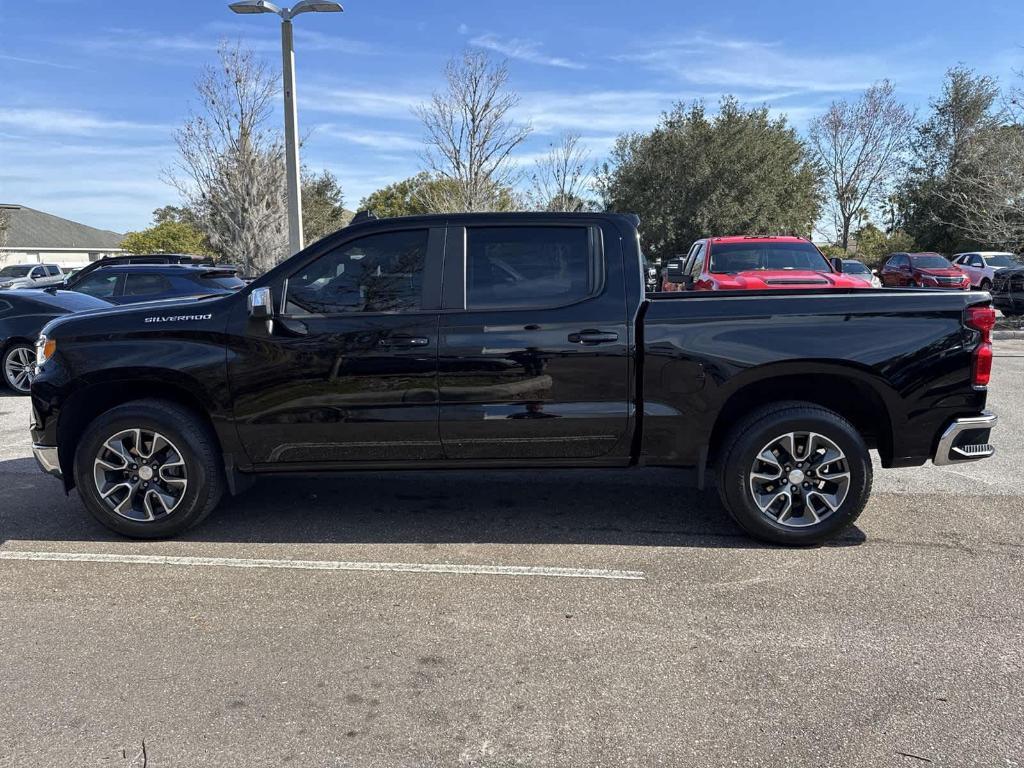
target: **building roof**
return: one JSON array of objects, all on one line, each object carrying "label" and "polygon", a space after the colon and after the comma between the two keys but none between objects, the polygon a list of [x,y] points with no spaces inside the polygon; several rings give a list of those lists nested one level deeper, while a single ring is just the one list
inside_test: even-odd
[{"label": "building roof", "polygon": [[0,215],[6,214],[7,224],[6,241],[1,244],[7,248],[59,249],[64,248],[106,250],[118,248],[123,238],[123,234],[99,229],[20,205],[0,204]]}]

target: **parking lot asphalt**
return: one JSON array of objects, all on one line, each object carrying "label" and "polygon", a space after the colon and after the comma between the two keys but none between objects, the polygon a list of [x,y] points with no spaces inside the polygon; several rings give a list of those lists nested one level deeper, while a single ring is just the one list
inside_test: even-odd
[{"label": "parking lot asphalt", "polygon": [[[797,550],[763,546],[746,538],[726,519],[714,495],[680,488],[671,470],[348,474],[327,478],[265,478],[182,539],[137,543],[110,535],[29,458],[26,399],[0,396],[0,766],[692,766],[1024,766],[1024,342],[999,342],[989,406],[1000,415],[996,456],[981,464],[878,472],[872,501],[855,528],[830,546]],[[14,553],[49,553],[55,560],[13,560]],[[387,564],[423,564],[432,568],[404,572]]]}]

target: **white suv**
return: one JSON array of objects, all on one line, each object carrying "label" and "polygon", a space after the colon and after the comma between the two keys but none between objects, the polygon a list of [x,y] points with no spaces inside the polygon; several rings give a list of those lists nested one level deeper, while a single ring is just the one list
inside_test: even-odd
[{"label": "white suv", "polygon": [[968,275],[972,286],[984,290],[991,290],[995,272],[1008,267],[1019,267],[1024,265],[1014,254],[1005,252],[968,252],[954,255],[952,262],[957,265]]}]

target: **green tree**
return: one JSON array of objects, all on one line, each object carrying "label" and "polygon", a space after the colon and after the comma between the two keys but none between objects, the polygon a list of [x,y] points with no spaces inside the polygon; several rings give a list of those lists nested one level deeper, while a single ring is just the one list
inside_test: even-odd
[{"label": "green tree", "polygon": [[302,180],[302,210],[304,239],[307,244],[313,242],[346,226],[352,217],[352,213],[344,208],[344,198],[341,186],[336,177],[327,169],[318,174],[304,170]]},{"label": "green tree", "polygon": [[707,235],[796,233],[808,236],[819,214],[821,198],[821,177],[805,146],[783,116],[772,120],[766,107],[744,109],[735,98],[727,97],[721,102],[718,114],[709,118],[703,103],[677,104],[651,133],[621,135],[612,151],[611,160],[599,174],[597,185],[608,210],[639,213],[647,253],[661,260],[686,251],[694,240]]},{"label": "green tree", "polygon": [[214,255],[202,232],[195,226],[182,222],[167,219],[144,230],[128,232],[121,243],[122,248],[131,253],[177,253],[203,255]]},{"label": "green tree", "polygon": [[[451,192],[448,188],[454,183],[447,179],[432,177],[428,172],[424,171],[413,176],[391,184],[377,190],[360,201],[359,210],[370,210],[379,217],[411,216],[443,212],[443,208],[437,207],[435,201],[446,198]],[[498,191],[494,201],[494,210],[509,211],[517,210],[518,206],[514,191],[510,188],[504,187]]]},{"label": "green tree", "polygon": [[[856,233],[856,251],[852,254],[847,254],[861,261],[870,267],[879,267],[890,253],[904,251],[914,251],[919,249],[909,234],[901,230],[888,233],[873,224],[869,223],[860,228]],[[839,252],[838,256],[845,256]]]},{"label": "green tree", "polygon": [[912,144],[912,160],[896,200],[898,217],[904,230],[924,249],[948,253],[976,247],[980,244],[964,233],[962,217],[954,201],[958,193],[956,177],[971,173],[972,158],[976,156],[974,149],[982,138],[997,128],[1000,121],[998,108],[999,88],[994,78],[977,74],[961,65],[947,72],[941,96],[930,102],[931,112],[927,120],[918,126]]}]

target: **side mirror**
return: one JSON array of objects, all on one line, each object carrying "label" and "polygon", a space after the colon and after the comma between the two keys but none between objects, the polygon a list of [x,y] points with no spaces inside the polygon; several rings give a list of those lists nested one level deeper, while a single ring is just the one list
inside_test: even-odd
[{"label": "side mirror", "polygon": [[842,258],[838,257],[834,257],[830,259],[831,265],[836,273],[843,273],[843,262]]},{"label": "side mirror", "polygon": [[267,287],[255,288],[249,295],[248,300],[248,311],[251,318],[258,320],[266,320],[271,318],[273,314],[271,290]]}]

